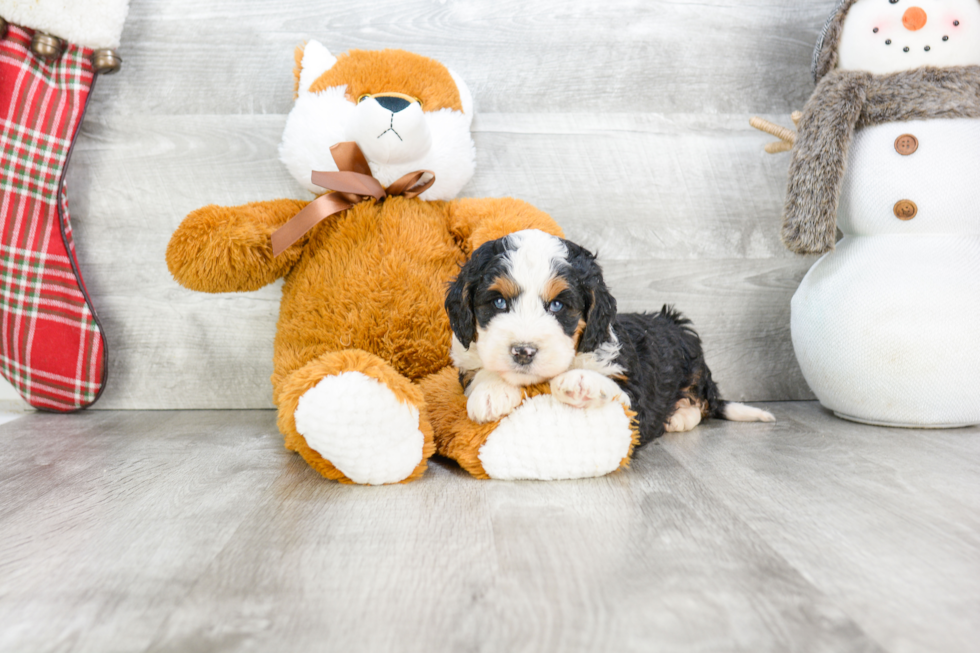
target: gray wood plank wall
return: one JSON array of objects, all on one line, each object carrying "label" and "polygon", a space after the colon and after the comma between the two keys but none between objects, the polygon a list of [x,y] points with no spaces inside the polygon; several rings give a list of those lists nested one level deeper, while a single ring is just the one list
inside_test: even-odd
[{"label": "gray wood plank wall", "polygon": [[478,169],[464,196],[519,196],[550,212],[576,241],[597,251],[624,310],[653,310],[670,301],[690,315],[704,338],[708,361],[729,398],[745,400],[812,399],[795,361],[789,336],[789,300],[813,260],[793,256],[782,247],[777,234],[789,155],[770,157],[761,150],[769,138],[748,128],[748,117],[759,112],[787,124],[789,112],[802,107],[813,87],[808,71],[812,45],[835,0],[611,0],[465,1],[449,0],[318,1],[308,0],[133,0],[122,44],[123,72],[99,80],[72,163],[68,189],[81,265],[110,342],[110,383],[99,408],[250,408],[271,406],[269,380],[279,287],[242,295],[208,296],[179,288],[168,274],[163,257],[169,236],[186,213],[207,203],[232,204],[284,196],[306,196],[277,162],[277,142],[292,100],[292,48],[313,37],[332,49],[401,47],[440,59],[468,80],[475,97]]}]

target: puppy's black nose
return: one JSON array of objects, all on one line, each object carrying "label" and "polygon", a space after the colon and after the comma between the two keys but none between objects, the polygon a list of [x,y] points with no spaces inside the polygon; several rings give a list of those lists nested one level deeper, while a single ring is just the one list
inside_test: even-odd
[{"label": "puppy's black nose", "polygon": [[511,351],[512,357],[515,362],[521,365],[527,365],[532,362],[538,350],[536,347],[528,344],[513,345]]},{"label": "puppy's black nose", "polygon": [[380,97],[374,97],[375,101],[383,107],[393,113],[397,113],[408,107],[411,103],[407,100],[397,97],[382,96]]}]

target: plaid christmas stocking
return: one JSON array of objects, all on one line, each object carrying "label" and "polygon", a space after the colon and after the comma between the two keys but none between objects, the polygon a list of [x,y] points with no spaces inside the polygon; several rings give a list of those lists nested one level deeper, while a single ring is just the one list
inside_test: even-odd
[{"label": "plaid christmas stocking", "polygon": [[72,238],[65,186],[65,171],[95,77],[90,49],[68,43],[61,55],[46,59],[32,53],[33,30],[14,25],[7,13],[9,23],[0,44],[0,246],[0,370],[32,407],[63,412],[85,408],[97,400],[106,384],[107,350],[105,338],[81,275]]}]

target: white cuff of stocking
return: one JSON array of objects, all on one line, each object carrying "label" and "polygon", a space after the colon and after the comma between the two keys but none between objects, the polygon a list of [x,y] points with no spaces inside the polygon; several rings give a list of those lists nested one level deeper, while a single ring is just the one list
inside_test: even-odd
[{"label": "white cuff of stocking", "polygon": [[129,7],[129,0],[0,0],[0,16],[9,23],[47,33],[73,44],[93,49],[118,48],[123,27]]}]

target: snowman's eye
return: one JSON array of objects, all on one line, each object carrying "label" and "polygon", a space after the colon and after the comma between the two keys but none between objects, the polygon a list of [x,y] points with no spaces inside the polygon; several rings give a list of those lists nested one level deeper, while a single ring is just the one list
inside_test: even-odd
[{"label": "snowman's eye", "polygon": [[892,4],[897,4],[899,0],[890,0],[888,1]]}]

